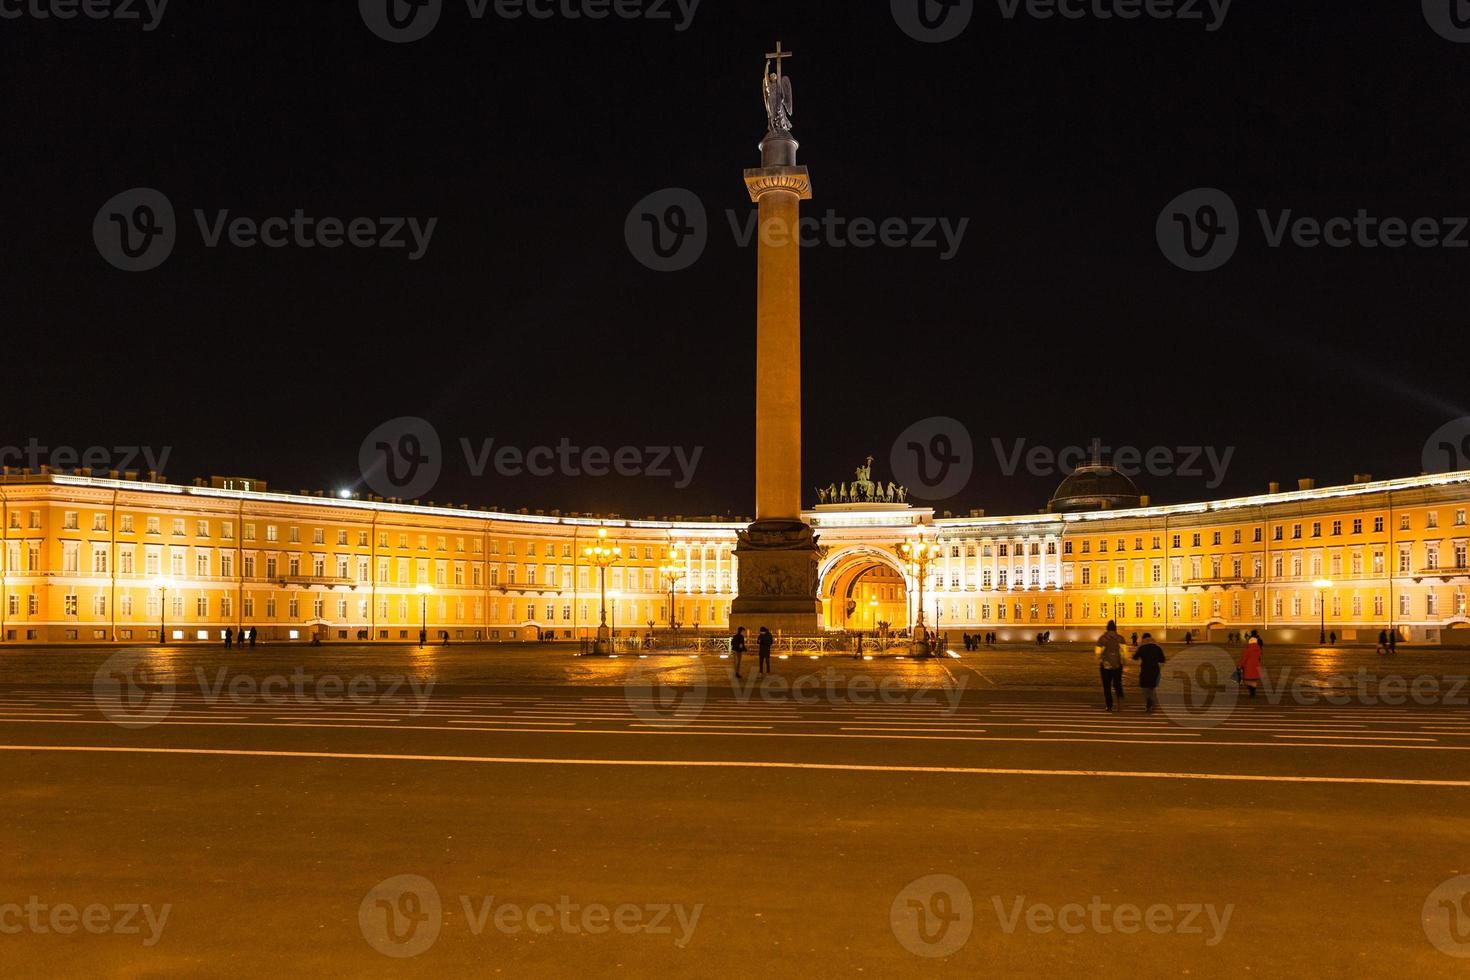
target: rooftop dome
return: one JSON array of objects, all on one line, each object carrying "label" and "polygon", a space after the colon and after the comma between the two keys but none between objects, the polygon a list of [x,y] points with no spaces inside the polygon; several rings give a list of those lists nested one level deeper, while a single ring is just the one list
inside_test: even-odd
[{"label": "rooftop dome", "polygon": [[1079,467],[1062,482],[1052,497],[1049,508],[1053,512],[1070,512],[1139,507],[1143,498],[1133,481],[1111,466],[1099,463],[1090,463]]}]

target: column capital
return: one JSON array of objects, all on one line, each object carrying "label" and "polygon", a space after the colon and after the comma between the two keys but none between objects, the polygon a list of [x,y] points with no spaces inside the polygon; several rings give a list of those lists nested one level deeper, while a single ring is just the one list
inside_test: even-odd
[{"label": "column capital", "polygon": [[808,200],[812,198],[811,183],[808,168],[804,166],[778,166],[772,167],[748,169],[744,171],[744,178],[752,200],[757,203],[766,193],[779,192],[794,193],[801,200]]}]

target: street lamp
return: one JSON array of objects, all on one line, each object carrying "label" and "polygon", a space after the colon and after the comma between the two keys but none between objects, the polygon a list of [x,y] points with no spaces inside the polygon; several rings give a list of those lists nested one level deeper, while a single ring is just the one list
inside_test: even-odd
[{"label": "street lamp", "polygon": [[419,645],[421,649],[425,644],[427,636],[427,599],[429,594],[433,591],[432,587],[427,583],[421,583],[416,587],[421,597],[421,629]]},{"label": "street lamp", "polygon": [[172,582],[171,577],[159,576],[153,580],[154,587],[158,589],[160,597],[160,630],[159,634],[160,644],[167,644],[166,624],[167,592]]},{"label": "street lamp", "polygon": [[1325,579],[1318,579],[1313,584],[1319,591],[1320,631],[1320,643],[1324,645],[1327,643],[1327,632],[1325,624],[1326,608],[1326,590],[1332,587],[1333,581]]},{"label": "street lamp", "polygon": [[917,657],[928,657],[931,652],[927,629],[924,625],[923,592],[924,582],[929,564],[939,557],[939,545],[924,541],[921,531],[917,543],[903,542],[898,545],[898,550],[909,563],[911,574],[917,576],[918,588],[917,617],[910,652]]},{"label": "street lamp", "polygon": [[607,542],[607,529],[601,526],[598,530],[598,544],[584,548],[584,556],[599,568],[600,607],[600,622],[593,652],[599,655],[604,655],[610,652],[611,633],[608,626],[607,613],[606,573],[608,568],[618,563],[621,558],[621,548]]},{"label": "street lamp", "polygon": [[676,634],[677,624],[675,614],[676,585],[688,575],[687,569],[671,558],[670,561],[660,567],[659,572],[669,591],[669,623],[671,631]]}]

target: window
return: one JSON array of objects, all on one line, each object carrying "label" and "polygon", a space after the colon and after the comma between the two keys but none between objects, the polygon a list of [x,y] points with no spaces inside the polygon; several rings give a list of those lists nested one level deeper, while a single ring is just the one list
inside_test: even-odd
[{"label": "window", "polygon": [[1434,529],[1439,527],[1439,512],[1431,511],[1426,513],[1426,529]]},{"label": "window", "polygon": [[63,530],[76,530],[79,528],[78,517],[78,512],[73,511],[69,511],[64,514]]},{"label": "window", "polygon": [[1384,530],[1384,518],[1380,516],[1374,518],[1374,533],[1382,533]]},{"label": "window", "polygon": [[268,542],[274,542],[278,541],[278,528],[274,525],[267,525],[265,539]]},{"label": "window", "polygon": [[107,529],[107,514],[99,512],[93,515],[92,531],[101,531],[105,532]]},{"label": "window", "polygon": [[151,535],[157,535],[161,533],[160,526],[160,518],[156,516],[149,516],[146,520],[146,534]]}]

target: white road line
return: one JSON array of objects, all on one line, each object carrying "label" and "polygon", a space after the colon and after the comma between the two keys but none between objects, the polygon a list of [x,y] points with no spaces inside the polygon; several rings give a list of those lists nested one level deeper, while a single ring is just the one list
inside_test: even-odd
[{"label": "white road line", "polygon": [[[1372,736],[1333,735],[1329,737],[1341,740],[1351,740],[1397,742],[1438,742],[1436,738],[1419,737]],[[1277,734],[1271,737],[1283,739],[1304,739],[1321,737],[1313,735]]]},{"label": "white road line", "polygon": [[1348,785],[1365,785],[1470,789],[1470,780],[1439,780],[1398,778],[1111,770],[1047,769],[820,763],[777,761],[607,759],[404,754],[200,748],[40,745],[0,745],[0,751],[35,752],[179,755],[330,760],[606,767],[667,768],[761,769],[898,774],[973,775],[1041,777],[1074,777]]}]

